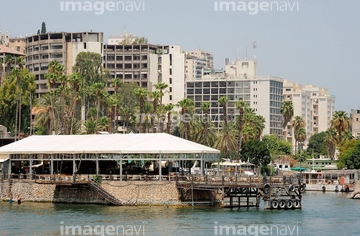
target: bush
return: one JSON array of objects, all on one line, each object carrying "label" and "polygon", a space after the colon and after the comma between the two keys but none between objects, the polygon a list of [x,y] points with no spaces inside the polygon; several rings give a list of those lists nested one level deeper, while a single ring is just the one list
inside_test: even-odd
[{"label": "bush", "polygon": [[102,177],[98,175],[94,175],[93,178],[93,182],[96,184],[100,184],[102,181]]}]

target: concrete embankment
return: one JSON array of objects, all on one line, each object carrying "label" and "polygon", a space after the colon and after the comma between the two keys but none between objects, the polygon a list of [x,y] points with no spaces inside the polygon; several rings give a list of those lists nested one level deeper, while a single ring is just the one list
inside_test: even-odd
[{"label": "concrete embankment", "polygon": [[[183,202],[200,201],[206,201],[208,202],[221,200],[221,195],[214,192],[202,191],[192,191],[177,188],[175,181],[103,181],[100,186],[108,193],[125,205],[178,205]],[[98,192],[91,188],[86,183],[82,184],[75,184],[61,185],[53,183],[42,183],[31,180],[19,180],[4,180],[0,182],[0,199],[4,201],[9,200],[11,195],[15,201],[19,194],[23,201],[46,202],[77,203],[109,204],[109,202]]]}]

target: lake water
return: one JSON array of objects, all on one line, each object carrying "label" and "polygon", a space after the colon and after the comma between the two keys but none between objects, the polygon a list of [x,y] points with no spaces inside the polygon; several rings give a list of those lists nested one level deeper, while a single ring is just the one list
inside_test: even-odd
[{"label": "lake water", "polygon": [[31,203],[25,202],[19,205],[15,203],[0,202],[0,235],[128,235],[152,235],[156,236],[177,235],[288,235],[340,236],[347,235],[360,235],[360,200],[354,200],[346,199],[346,194],[338,193],[306,192],[303,196],[301,210],[263,210],[262,206],[258,209],[230,209],[208,208],[181,208],[157,206],[120,207],[96,205],[55,204],[49,203]]}]

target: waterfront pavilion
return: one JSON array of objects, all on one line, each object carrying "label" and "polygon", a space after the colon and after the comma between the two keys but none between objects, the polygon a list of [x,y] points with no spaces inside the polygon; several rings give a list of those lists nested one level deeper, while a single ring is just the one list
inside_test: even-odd
[{"label": "waterfront pavilion", "polygon": [[[220,151],[206,146],[164,133],[147,133],[143,134],[116,134],[94,135],[61,135],[31,136],[5,146],[0,148],[0,159],[6,160],[8,169],[3,172],[8,173],[9,179],[12,174],[18,174],[24,162],[26,165],[31,179],[33,175],[33,168],[47,164],[50,175],[57,174],[60,166],[65,162],[69,163],[72,169],[69,173],[73,175],[77,174],[81,163],[93,163],[94,167],[94,174],[99,174],[101,162],[110,161],[120,163],[118,171],[121,181],[124,172],[122,165],[123,161],[149,161],[157,163],[161,167],[161,164],[166,161],[176,162],[183,161],[198,161],[200,164],[200,174],[204,173],[205,162],[219,160]],[[161,181],[162,168],[159,169],[159,176]]]}]

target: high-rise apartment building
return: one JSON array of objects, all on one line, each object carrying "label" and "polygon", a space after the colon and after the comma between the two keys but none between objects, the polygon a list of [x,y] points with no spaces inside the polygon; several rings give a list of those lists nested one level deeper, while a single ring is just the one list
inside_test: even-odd
[{"label": "high-rise apartment building", "polygon": [[67,75],[71,74],[75,61],[77,55],[81,52],[94,52],[102,54],[103,46],[103,33],[95,32],[79,32],[75,33],[59,32],[51,32],[43,34],[33,35],[26,38],[26,66],[28,70],[36,76],[35,80],[36,84],[36,94],[39,96],[48,91],[47,86],[47,81],[44,76],[47,72],[49,63],[54,60],[64,65],[65,70]]},{"label": "high-rise apartment building", "polygon": [[162,82],[167,83],[169,92],[164,95],[163,100],[164,103],[171,103],[175,104],[184,97],[185,65],[185,55],[179,46],[169,45],[171,46],[166,46],[147,44],[131,44],[111,45],[109,44],[104,46],[104,55],[103,59],[104,67],[108,69],[111,78],[119,78],[124,82],[134,82],[139,84],[139,86],[146,88],[152,91],[154,84]]},{"label": "high-rise apartment building", "polygon": [[9,43],[8,45],[9,47],[14,49],[19,52],[24,53],[26,53],[26,38],[24,37],[21,37],[17,38],[11,38],[9,39]]},{"label": "high-rise apartment building", "polygon": [[195,78],[196,79],[201,79],[204,73],[204,70],[206,70],[206,60],[204,59],[200,59],[194,56],[187,55],[186,57],[185,68],[185,77],[191,79]]},{"label": "high-rise apartment building", "polygon": [[205,61],[206,65],[205,64],[205,69],[212,70],[214,69],[214,63],[213,54],[210,52],[208,52],[198,49],[197,50],[188,52],[187,53],[188,56],[192,56],[201,60]]},{"label": "high-rise apartment building", "polygon": [[[283,99],[284,101],[288,100],[292,101],[294,108],[294,116],[301,116],[304,120],[306,124],[305,128],[307,135],[307,140],[304,145],[307,145],[307,142],[312,135],[325,131],[330,128],[331,124],[332,115],[335,110],[335,97],[329,93],[327,89],[318,87],[313,85],[302,85],[291,81],[285,80],[283,86]],[[294,132],[292,126],[290,121],[284,131],[284,135],[286,135],[287,139],[292,142],[293,146],[295,145],[295,139]]]},{"label": "high-rise apartment building", "polygon": [[351,109],[350,117],[351,121],[351,131],[353,136],[357,138],[358,137],[360,137],[360,110],[356,109]]},{"label": "high-rise apartment building", "polygon": [[[268,134],[276,134],[280,136],[282,135],[282,125],[281,127],[282,118],[280,111],[282,101],[283,81],[282,79],[275,77],[256,77],[246,78],[234,75],[237,73],[230,75],[227,73],[222,72],[203,76],[202,80],[190,79],[186,80],[186,97],[194,100],[196,109],[200,111],[201,102],[211,102],[210,115],[212,120],[219,129],[220,128],[222,113],[222,109],[217,100],[222,96],[226,96],[229,100],[227,107],[227,112],[230,120],[234,120],[239,115],[239,111],[237,110],[235,105],[236,101],[242,100],[247,101],[254,110],[256,114],[263,116],[266,120],[265,127],[263,131],[263,135]],[[256,61],[243,61],[248,63],[244,65],[244,68],[251,65],[255,65]],[[249,75],[255,75],[255,72],[249,69]],[[242,65],[241,61],[235,64]],[[251,68],[256,68],[252,66]]]}]

